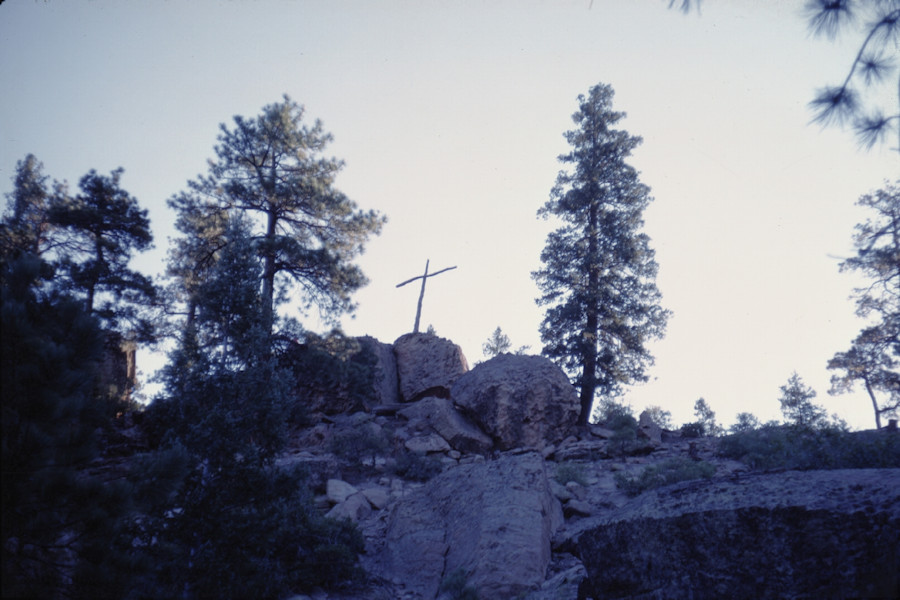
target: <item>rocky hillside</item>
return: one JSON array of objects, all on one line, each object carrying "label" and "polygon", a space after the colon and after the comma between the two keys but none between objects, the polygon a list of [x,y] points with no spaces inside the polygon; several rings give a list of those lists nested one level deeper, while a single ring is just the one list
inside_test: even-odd
[{"label": "rocky hillside", "polygon": [[[367,340],[377,357],[376,404],[352,414],[318,415],[313,426],[300,430],[279,464],[307,467],[323,513],[356,522],[366,537],[366,552],[360,559],[369,579],[353,592],[315,594],[316,600],[363,598],[405,599],[502,598],[551,599],[602,598],[891,598],[900,595],[900,468],[840,470],[755,472],[739,462],[719,457],[715,439],[686,439],[657,427],[644,415],[634,437],[599,426],[577,429],[578,396],[557,366],[540,357],[502,355],[469,370],[461,351],[449,341],[425,334],[403,336],[392,346]],[[694,479],[655,488],[671,474]]]}]

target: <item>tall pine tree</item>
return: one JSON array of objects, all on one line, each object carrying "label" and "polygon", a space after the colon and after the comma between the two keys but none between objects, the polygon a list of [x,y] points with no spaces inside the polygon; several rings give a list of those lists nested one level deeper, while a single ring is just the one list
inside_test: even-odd
[{"label": "tall pine tree", "polygon": [[203,222],[187,223],[190,218],[214,217],[220,211],[253,217],[258,226],[254,233],[262,266],[261,282],[263,307],[270,331],[274,323],[278,283],[300,285],[308,308],[315,305],[324,317],[334,317],[354,308],[349,295],[368,282],[361,270],[351,262],[362,252],[369,235],[379,233],[386,219],[374,211],[364,211],[334,186],[335,178],[343,167],[343,161],[323,155],[332,138],[317,120],[311,127],[304,122],[304,108],[286,96],[282,102],[266,106],[256,118],[235,117],[233,129],[222,125],[209,174],[189,184],[189,192],[169,203],[180,211],[179,219],[193,230],[203,230]]},{"label": "tall pine tree", "polygon": [[156,297],[156,290],[150,279],[127,266],[134,252],[149,250],[152,246],[153,238],[146,209],[140,208],[137,200],[121,187],[121,177],[124,170],[119,168],[106,177],[92,170],[79,180],[80,193],[72,197],[63,188],[55,194],[49,206],[49,221],[66,233],[60,236],[61,265],[68,275],[70,284],[83,297],[87,312],[96,315],[103,321],[105,328],[146,340],[153,338],[153,325],[149,319],[141,315],[140,307],[148,307]]},{"label": "tall pine tree", "polygon": [[559,218],[563,225],[549,234],[541,258],[544,267],[532,274],[542,294],[536,301],[547,308],[541,327],[544,355],[556,361],[573,377],[581,399],[580,425],[588,423],[596,393],[608,399],[620,395],[624,384],[646,380],[645,369],[653,360],[646,344],[649,339],[662,337],[669,312],[660,307],[660,294],[655,284],[657,267],[647,234],[642,233],[643,212],[651,200],[648,187],[640,182],[637,171],[625,161],[642,139],[612,127],[626,115],[612,110],[613,90],[609,85],[598,84],[585,96],[578,96],[579,109],[573,116],[576,128],[564,134],[572,150],[558,158],[567,167],[559,173],[548,202],[538,211],[539,216]]}]

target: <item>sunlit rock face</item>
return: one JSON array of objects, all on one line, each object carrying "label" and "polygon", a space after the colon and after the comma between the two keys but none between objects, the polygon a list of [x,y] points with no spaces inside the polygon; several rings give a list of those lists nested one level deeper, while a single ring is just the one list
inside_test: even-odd
[{"label": "sunlit rock face", "polygon": [[502,354],[479,365],[456,381],[451,391],[451,400],[477,425],[494,440],[497,447],[502,450],[517,448],[541,449],[568,436],[576,422],[580,408],[577,393],[564,372],[551,361],[544,357]]},{"label": "sunlit rock face", "polygon": [[737,481],[692,482],[648,493],[623,507],[605,522],[583,533],[576,542],[577,554],[588,571],[578,597],[643,599],[708,598],[900,598],[900,469],[873,469],[749,475]]},{"label": "sunlit rock face", "polygon": [[449,340],[426,333],[411,333],[400,337],[394,342],[393,346],[399,383],[401,402],[413,402],[425,397],[432,396],[445,398],[449,397],[451,387],[457,379],[469,370],[467,361],[460,347]]}]

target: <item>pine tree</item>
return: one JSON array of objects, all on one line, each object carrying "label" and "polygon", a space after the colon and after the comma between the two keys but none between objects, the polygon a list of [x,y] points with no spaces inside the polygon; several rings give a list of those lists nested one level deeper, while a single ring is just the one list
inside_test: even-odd
[{"label": "pine tree", "polygon": [[92,170],[79,181],[80,194],[71,196],[63,189],[52,198],[49,210],[49,220],[55,226],[64,230],[65,235],[60,243],[61,264],[73,289],[83,296],[86,310],[102,319],[106,329],[115,330],[142,340],[153,339],[153,327],[151,321],[140,314],[140,308],[151,304],[157,292],[149,278],[127,267],[133,254],[151,248],[153,239],[146,209],[141,209],[136,199],[120,186],[123,171],[120,167],[106,177]]},{"label": "pine tree", "polygon": [[[350,261],[362,252],[369,236],[378,233],[386,220],[376,212],[359,210],[354,202],[334,187],[334,181],[343,166],[342,161],[322,155],[332,139],[318,120],[310,127],[303,122],[304,108],[285,96],[283,102],[265,106],[260,115],[252,119],[236,116],[232,130],[222,124],[209,175],[189,184],[193,199],[177,199],[173,204],[192,210],[203,203],[234,215],[240,213],[259,218],[260,226],[255,236],[262,267],[262,304],[270,330],[274,323],[279,275],[284,275],[282,282],[298,284],[303,290],[307,308],[316,306],[323,317],[333,318],[354,308],[349,295],[368,282],[361,270]],[[216,211],[207,209],[204,213],[214,215]],[[197,231],[204,225],[191,225]]]},{"label": "pine tree", "polygon": [[48,186],[48,177],[43,172],[43,165],[34,155],[30,154],[17,163],[13,179],[14,187],[12,192],[7,195],[8,208],[0,229],[0,245],[5,256],[12,256],[27,252],[35,256],[41,256],[46,249],[48,233],[51,228],[48,218],[48,208],[51,192]]},{"label": "pine tree", "polygon": [[648,187],[639,182],[638,173],[625,161],[642,139],[612,127],[626,115],[612,110],[613,89],[601,83],[591,89],[588,96],[578,96],[579,109],[573,116],[576,128],[564,134],[572,150],[558,159],[569,168],[560,172],[549,200],[539,212],[540,217],[556,217],[564,224],[549,235],[541,257],[544,267],[532,274],[542,292],[537,304],[548,307],[541,328],[544,355],[557,361],[574,379],[581,398],[580,424],[587,424],[596,393],[611,399],[621,394],[623,385],[646,380],[645,368],[654,361],[645,343],[662,336],[669,313],[659,306],[660,296],[655,284],[657,268],[647,234],[641,233],[643,212],[651,200]]},{"label": "pine tree", "polygon": [[500,327],[498,326],[491,336],[482,346],[484,357],[492,358],[504,353],[508,352],[511,347],[511,343],[509,337],[503,333]]},{"label": "pine tree", "polygon": [[849,350],[836,353],[828,363],[828,369],[838,371],[831,379],[831,394],[850,392],[858,381],[862,383],[872,403],[877,428],[881,429],[881,417],[894,415],[900,408],[900,180],[874,193],[862,196],[856,204],[873,210],[874,216],[857,226],[853,241],[858,253],[841,263],[841,270],[861,272],[869,281],[869,285],[855,290],[858,316],[869,319],[869,323],[852,342]]},{"label": "pine tree", "polygon": [[783,415],[792,425],[803,428],[816,428],[826,423],[826,412],[822,407],[815,405],[812,401],[817,395],[815,391],[804,383],[795,371],[790,377],[785,385],[780,387],[781,395],[779,399]]}]

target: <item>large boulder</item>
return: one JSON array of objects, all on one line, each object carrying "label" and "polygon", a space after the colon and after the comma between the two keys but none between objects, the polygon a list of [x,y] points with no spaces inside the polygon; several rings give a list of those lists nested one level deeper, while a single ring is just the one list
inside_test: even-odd
[{"label": "large boulder", "polygon": [[373,364],[371,365],[372,375],[373,400],[376,405],[391,405],[399,402],[399,390],[396,358],[391,345],[381,342],[372,336],[364,336],[357,339],[363,351],[368,353],[372,358]]},{"label": "large boulder", "polygon": [[581,585],[579,597],[672,599],[679,598],[898,598],[900,592],[900,469],[861,469],[748,475],[736,480],[718,480],[680,484],[644,494],[577,537],[575,550],[589,573]]},{"label": "large boulder", "polygon": [[462,375],[468,371],[468,364],[460,347],[449,340],[427,333],[411,333],[400,337],[393,343],[393,349],[396,359],[401,401],[406,402],[413,402],[428,396],[449,397],[451,385]]},{"label": "large boulder", "polygon": [[576,423],[580,408],[579,398],[565,373],[551,361],[542,357],[506,354],[502,354],[479,365],[458,379],[451,390],[451,399],[463,412],[495,441],[496,446],[502,450],[521,448],[541,449],[566,438]]},{"label": "large boulder", "polygon": [[561,506],[550,492],[543,459],[536,453],[528,453],[486,462],[465,464],[445,472],[397,502],[389,515],[384,544],[376,574],[404,587],[404,597],[431,600],[437,596],[442,580],[452,573],[466,573],[466,582],[483,598],[513,598],[542,585],[551,556],[551,536],[562,521]]},{"label": "large boulder", "polygon": [[428,397],[401,409],[398,414],[410,421],[421,420],[427,423],[430,428],[446,440],[452,448],[461,452],[483,454],[490,450],[493,444],[492,439],[475,426],[455,409],[451,401],[445,398]]}]

